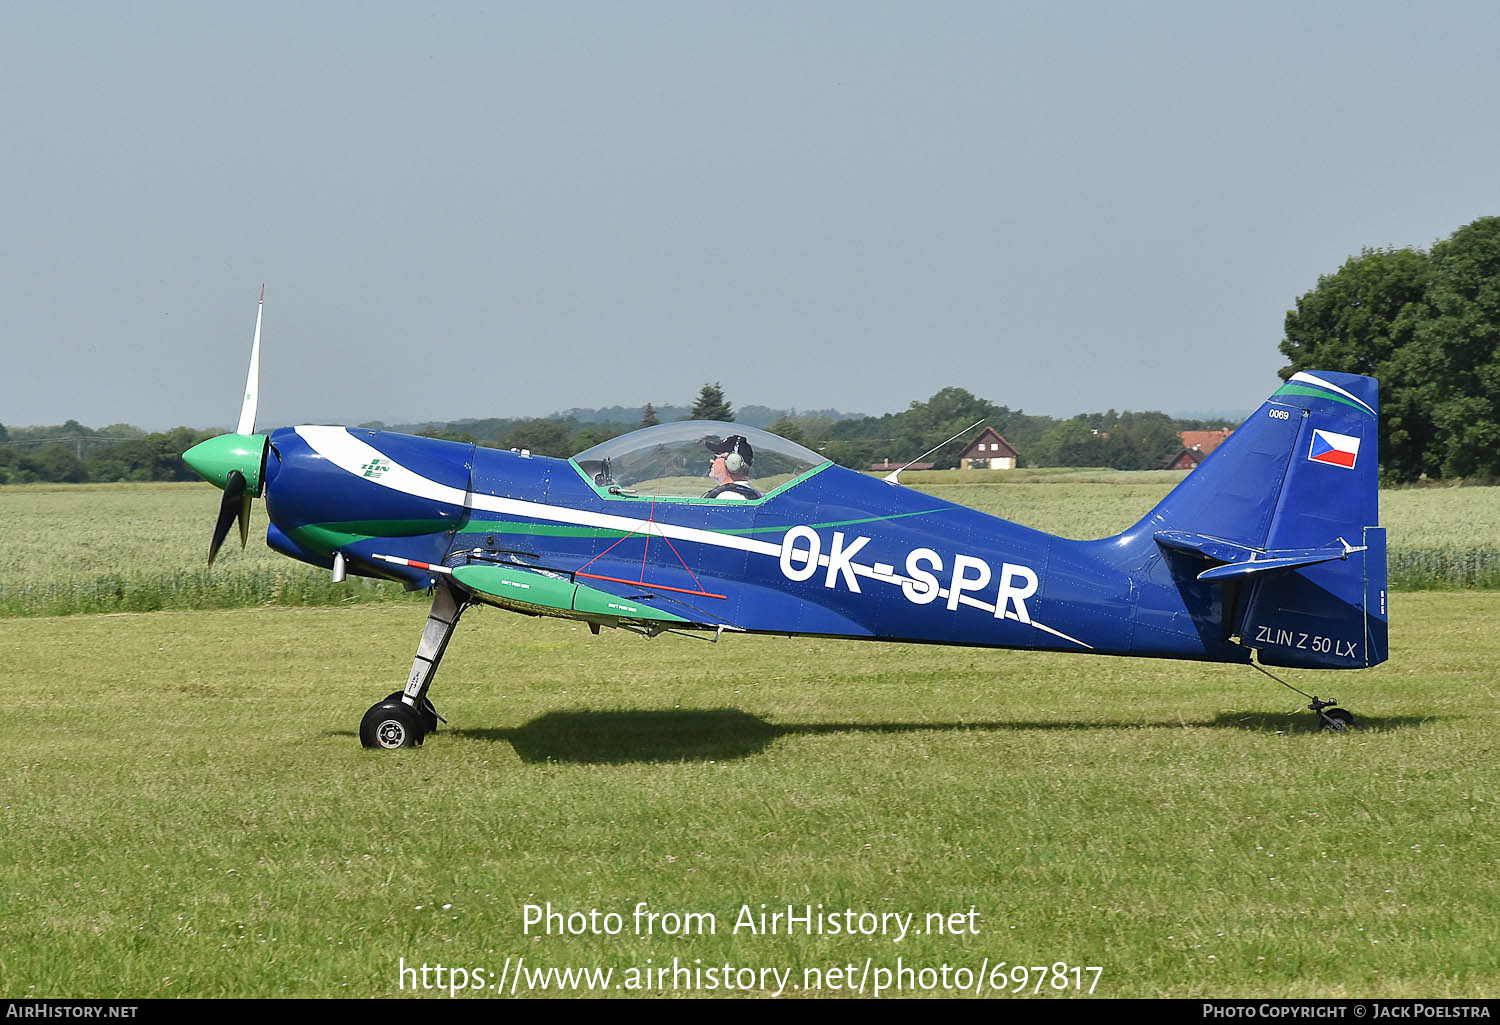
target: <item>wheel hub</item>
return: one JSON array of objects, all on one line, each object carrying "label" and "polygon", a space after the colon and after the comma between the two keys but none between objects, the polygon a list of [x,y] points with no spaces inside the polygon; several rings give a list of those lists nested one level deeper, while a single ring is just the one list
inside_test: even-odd
[{"label": "wheel hub", "polygon": [[405,727],[399,722],[393,719],[387,719],[380,724],[377,730],[378,739],[381,746],[392,749],[401,747],[406,737]]}]

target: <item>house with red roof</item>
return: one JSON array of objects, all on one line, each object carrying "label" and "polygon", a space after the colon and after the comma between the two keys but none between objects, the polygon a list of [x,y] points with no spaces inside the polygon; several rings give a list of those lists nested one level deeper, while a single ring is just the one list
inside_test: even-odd
[{"label": "house with red roof", "polygon": [[1192,430],[1177,432],[1183,447],[1168,463],[1164,468],[1171,470],[1190,470],[1195,468],[1232,433],[1232,428],[1226,427],[1212,430]]}]

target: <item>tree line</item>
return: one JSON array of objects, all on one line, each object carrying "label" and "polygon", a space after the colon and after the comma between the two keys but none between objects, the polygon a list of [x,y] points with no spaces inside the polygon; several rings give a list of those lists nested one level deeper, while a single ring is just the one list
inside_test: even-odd
[{"label": "tree line", "polygon": [[[768,431],[814,450],[841,465],[860,470],[886,460],[909,461],[980,420],[993,427],[1022,453],[1022,465],[1107,467],[1119,469],[1160,469],[1182,449],[1178,431],[1233,426],[1229,420],[1178,419],[1161,412],[1093,412],[1064,420],[1025,413],[976,396],[961,387],[947,387],[924,401],[912,401],[906,410],[877,416],[849,416],[827,411],[809,414],[782,411],[772,419],[759,418]],[[654,405],[646,404],[637,423],[625,425],[564,419],[459,421],[438,425],[406,425],[407,432],[502,448],[523,448],[539,454],[565,457],[627,431],[663,422]],[[737,421],[738,415],[719,382],[704,385],[695,404],[674,419]],[[956,467],[965,439],[961,438],[925,459],[939,469]]]},{"label": "tree line", "polygon": [[181,459],[182,452],[211,436],[216,432],[179,427],[169,431],[150,433],[128,424],[117,424],[101,429],[88,428],[71,419],[61,426],[9,428],[0,423],[0,483],[120,481],[186,481],[199,479]]},{"label": "tree line", "polygon": [[[773,433],[817,451],[839,464],[860,470],[883,460],[909,461],[982,418],[1021,451],[1023,466],[1092,466],[1131,469],[1159,469],[1181,449],[1176,431],[1228,425],[1226,421],[1182,420],[1157,412],[1090,413],[1063,420],[1027,414],[976,396],[962,388],[950,387],[897,413],[874,416],[848,416],[829,411],[806,414],[755,407],[756,417]],[[152,434],[122,423],[96,431],[72,420],[55,427],[0,428],[0,483],[118,481],[180,481],[197,479],[181,460],[182,452],[215,433],[184,427]],[[645,404],[634,424],[609,421],[580,422],[572,416],[527,419],[479,419],[434,423],[389,425],[374,420],[359,426],[508,449],[525,449],[540,455],[567,457],[617,435],[665,420],[652,403]],[[661,407],[678,415],[674,419],[737,421],[737,413],[718,382],[704,385],[693,407]],[[954,467],[965,439],[959,439],[926,459],[939,468]]]}]

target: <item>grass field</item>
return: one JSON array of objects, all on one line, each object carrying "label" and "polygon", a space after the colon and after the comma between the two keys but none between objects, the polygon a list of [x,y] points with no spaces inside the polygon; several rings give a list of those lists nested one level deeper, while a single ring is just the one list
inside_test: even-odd
[{"label": "grass field", "polygon": [[247,607],[262,604],[302,606],[401,600],[402,592],[396,585],[354,578],[340,585],[331,584],[328,573],[281,557],[266,546],[264,502],[253,503],[250,540],[243,552],[231,536],[212,569],[205,566],[220,493],[207,484],[102,484],[0,486],[0,526],[10,558],[0,573],[0,616]]},{"label": "grass field", "polygon": [[[398,959],[496,972],[520,956],[529,968],[633,968],[672,961],[793,971],[837,965],[979,968],[982,963],[1101,966],[1095,996],[1495,996],[1500,993],[1500,709],[1494,639],[1500,593],[1400,594],[1392,603],[1392,661],[1356,674],[1289,674],[1300,686],[1343,698],[1363,727],[1346,735],[1316,734],[1298,698],[1244,667],[759,637],[731,637],[720,648],[674,636],[651,640],[477,610],[458,633],[432,694],[451,724],[416,751],[364,752],[353,734],[363,709],[403,681],[423,611],[414,605],[14,619],[0,623],[0,659],[10,714],[0,784],[6,855],[0,863],[0,992],[8,996],[395,995]],[[731,934],[741,904],[917,913],[975,911],[978,934],[871,937]],[[523,936],[522,905],[549,902],[563,910],[625,914],[622,936]],[[654,910],[716,914],[713,936],[633,936],[628,912],[643,900]]]},{"label": "grass field", "polygon": [[[253,506],[250,544],[242,553],[231,540],[212,571],[203,566],[220,494],[206,484],[137,484],[129,485],[37,485],[0,487],[0,531],[9,557],[0,569],[0,616],[247,607],[259,605],[305,606],[408,601],[396,586],[355,579],[335,586],[324,572],[288,560],[266,549],[263,503]],[[1184,476],[1178,472],[1050,471],[942,471],[904,476],[914,488],[1027,525],[1071,537],[1103,537],[1133,524]],[[1381,493],[1382,521],[1389,527],[1391,588],[1398,590],[1442,588],[1500,588],[1500,488],[1399,489]]]}]

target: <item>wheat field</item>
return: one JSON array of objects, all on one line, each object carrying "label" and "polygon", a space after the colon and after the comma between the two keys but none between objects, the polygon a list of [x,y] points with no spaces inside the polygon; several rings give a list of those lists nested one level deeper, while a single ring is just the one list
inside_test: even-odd
[{"label": "wheat field", "polygon": [[[0,531],[7,558],[0,572],[0,616],[276,606],[315,606],[412,600],[393,584],[355,579],[333,585],[326,572],[283,558],[263,545],[266,526],[262,502],[253,504],[250,541],[243,552],[230,540],[212,570],[205,565],[208,545],[220,494],[206,484],[33,485],[0,487]],[[1106,536],[1133,524],[1183,477],[1178,472],[1077,471],[943,471],[905,475],[908,485],[942,498],[1073,539]],[[1500,488],[1466,487],[1389,490],[1381,493],[1382,520],[1389,530],[1390,583],[1393,590],[1500,588]]]}]

